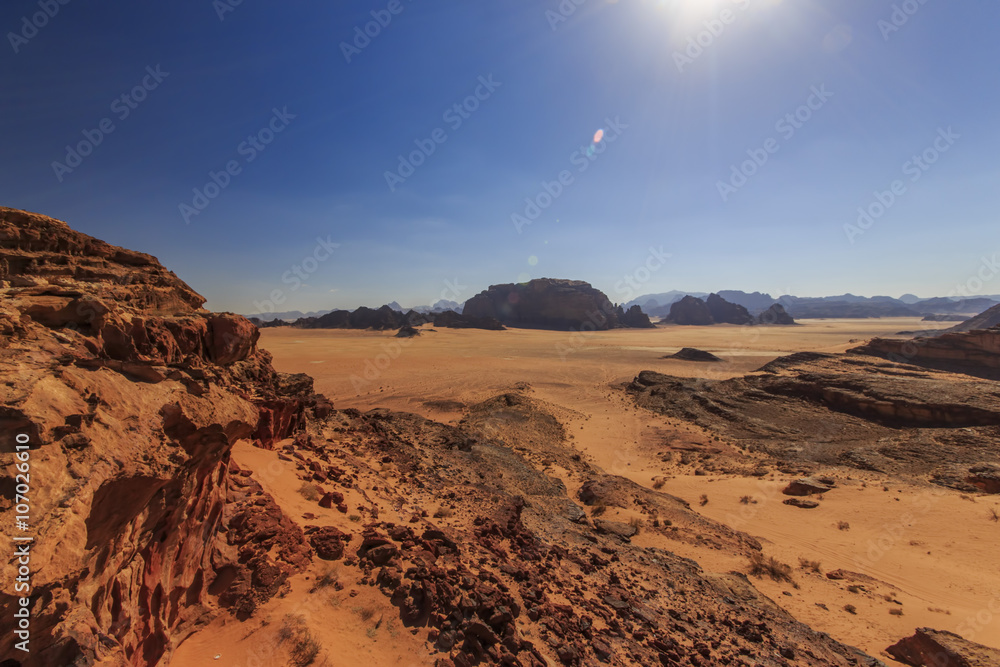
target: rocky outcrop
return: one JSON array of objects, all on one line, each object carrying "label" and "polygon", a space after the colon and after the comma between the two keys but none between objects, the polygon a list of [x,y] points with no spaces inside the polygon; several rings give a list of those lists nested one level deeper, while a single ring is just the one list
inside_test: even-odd
[{"label": "rocky outcrop", "polygon": [[994,382],[967,375],[901,365],[869,355],[800,353],[772,361],[751,374],[724,380],[676,377],[650,371],[640,372],[629,387],[638,405],[678,419],[688,420],[727,439],[739,441],[743,446],[784,458],[806,458],[828,464],[842,464],[880,472],[921,474],[950,486],[961,484],[973,489],[982,488],[970,481],[972,468],[1000,462],[1000,402]]},{"label": "rocky outcrop", "polygon": [[794,319],[785,309],[781,304],[775,303],[758,315],[755,319],[755,323],[761,325],[792,325],[796,324]]},{"label": "rocky outcrop", "polygon": [[946,330],[945,333],[958,333],[970,331],[982,330],[1000,327],[1000,305],[996,305],[979,314],[966,320],[957,325]]},{"label": "rocky outcrop", "polygon": [[715,293],[709,295],[706,301],[706,305],[714,322],[741,325],[754,323],[754,319],[746,308],[737,304],[731,303],[727,301]]},{"label": "rocky outcrop", "polygon": [[812,478],[803,478],[790,482],[782,491],[783,494],[793,496],[801,496],[820,495],[829,491],[833,488],[832,484]]},{"label": "rocky outcrop", "polygon": [[1000,651],[968,641],[953,633],[925,628],[918,628],[913,636],[903,639],[886,649],[893,658],[912,667],[994,667],[1000,664]]},{"label": "rocky outcrop", "polygon": [[620,305],[616,309],[616,314],[619,322],[623,327],[632,328],[654,328],[655,326],[650,320],[649,316],[640,309],[639,305],[633,305],[626,312]]},{"label": "rocky outcrop", "polygon": [[663,358],[702,362],[720,362],[723,360],[712,353],[694,348],[683,348],[673,355],[668,355]]},{"label": "rocky outcrop", "polygon": [[[18,659],[24,667],[105,660],[113,664],[150,665],[166,662],[175,646],[223,605],[247,610],[281,590],[285,577],[310,559],[310,550],[268,497],[230,466],[230,449],[239,438],[268,446],[302,424],[306,413],[323,413],[330,406],[312,393],[311,380],[275,373],[268,354],[257,348],[258,330],[242,316],[205,312],[202,298],[150,256],[118,248],[76,232],[58,220],[10,209],[0,209],[0,252],[4,271],[0,309],[0,369],[7,380],[0,388],[0,451],[11,453],[18,439],[30,444],[32,537],[31,653]],[[13,525],[13,477],[0,476],[0,537],[11,544]],[[8,563],[0,572],[0,614],[10,619],[18,600],[12,595],[15,570]],[[16,656],[11,633],[0,636],[0,655]]]},{"label": "rocky outcrop", "polygon": [[463,310],[464,317],[495,318],[505,325],[523,328],[566,330],[604,330],[627,326],[621,319],[647,327],[648,317],[644,320],[632,309],[628,313],[622,313],[620,308],[613,305],[605,294],[583,281],[576,281],[543,278],[520,284],[495,285],[467,301]]},{"label": "rocky outcrop", "polygon": [[691,296],[685,296],[680,300],[671,305],[670,312],[667,318],[668,323],[691,326],[701,326],[714,324],[715,322],[707,305],[702,299]]},{"label": "rocky outcrop", "polygon": [[433,326],[445,328],[472,328],[488,330],[504,330],[505,328],[501,322],[493,317],[478,317],[469,315],[465,313],[459,313],[449,310],[433,314]]},{"label": "rocky outcrop", "polygon": [[990,329],[944,334],[939,336],[910,339],[890,339],[876,338],[864,345],[850,350],[851,353],[876,356],[898,363],[963,373],[989,379],[1000,379],[1000,327]]}]

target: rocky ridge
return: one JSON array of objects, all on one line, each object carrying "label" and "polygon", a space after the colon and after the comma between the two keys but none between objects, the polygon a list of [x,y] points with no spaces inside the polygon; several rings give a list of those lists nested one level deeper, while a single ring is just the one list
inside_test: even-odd
[{"label": "rocky ridge", "polygon": [[[178,643],[222,607],[248,611],[281,589],[283,580],[309,562],[312,553],[296,526],[284,520],[276,506],[248,525],[241,518],[249,494],[256,506],[268,506],[268,499],[245,488],[230,472],[229,449],[239,439],[252,439],[266,448],[303,425],[307,417],[325,414],[331,407],[314,393],[309,377],[280,375],[271,368],[270,355],[256,347],[258,332],[244,317],[203,311],[204,299],[148,255],[118,248],[74,231],[58,220],[0,207],[0,253],[4,270],[0,311],[0,365],[7,380],[0,390],[0,449],[10,454],[18,435],[31,444],[32,650],[21,665],[88,664],[105,659],[114,664],[151,665],[166,661]],[[12,538],[15,479],[5,473],[0,479],[4,539]],[[18,600],[12,595],[13,566],[6,564],[0,574],[0,614],[11,618]],[[13,634],[0,636],[0,655],[13,656]],[[269,547],[275,539],[283,546],[272,554]]]}]

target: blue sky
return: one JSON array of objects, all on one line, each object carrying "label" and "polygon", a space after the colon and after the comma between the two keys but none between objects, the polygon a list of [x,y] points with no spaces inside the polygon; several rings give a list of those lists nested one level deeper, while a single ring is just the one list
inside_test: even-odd
[{"label": "blue sky", "polygon": [[[965,284],[999,250],[1000,126],[997,122],[1000,6],[995,2],[896,2],[851,0],[585,0],[570,14],[553,1],[262,2],[100,3],[11,0],[0,9],[4,158],[0,164],[0,203],[52,215],[93,236],[153,254],[205,296],[211,309],[251,312],[277,294],[280,310],[430,303],[444,296],[464,301],[488,285],[545,276],[588,280],[616,301],[669,289],[763,291],[811,296],[845,293],[944,295]],[[385,179],[418,143],[435,148],[404,180]],[[225,186],[199,201],[212,171]],[[545,205],[528,225],[511,216],[534,213],[526,199]],[[651,251],[672,257],[649,272]],[[1000,276],[982,287],[982,294],[1000,293]],[[915,167],[911,159],[927,151],[934,163]],[[878,214],[858,227],[859,207]],[[66,156],[82,143],[86,157]]]}]

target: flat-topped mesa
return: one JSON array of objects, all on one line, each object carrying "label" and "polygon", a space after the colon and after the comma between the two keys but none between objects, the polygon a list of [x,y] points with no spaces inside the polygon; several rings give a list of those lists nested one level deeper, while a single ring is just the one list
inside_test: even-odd
[{"label": "flat-topped mesa", "polygon": [[470,299],[464,306],[463,315],[478,318],[495,318],[505,325],[523,328],[565,330],[605,330],[623,327],[651,327],[649,320],[639,309],[634,308],[625,313],[620,306],[615,306],[604,293],[583,281],[544,278],[532,280],[526,283],[494,285]]},{"label": "flat-topped mesa", "polygon": [[172,315],[200,312],[206,300],[150,255],[120,248],[71,229],[66,223],[49,217],[15,209],[0,207],[0,285],[7,289],[7,295],[30,299],[53,306],[60,302],[68,303],[85,295],[95,299],[112,301],[132,312],[150,315]]}]

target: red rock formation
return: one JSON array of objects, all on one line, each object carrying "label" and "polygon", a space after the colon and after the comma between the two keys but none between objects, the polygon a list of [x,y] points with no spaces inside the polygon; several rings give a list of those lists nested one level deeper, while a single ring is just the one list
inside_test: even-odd
[{"label": "red rock formation", "polygon": [[[257,437],[266,447],[300,427],[305,410],[324,408],[308,383],[277,374],[270,365],[270,355],[257,349],[258,330],[242,316],[210,313],[201,308],[204,299],[148,255],[118,248],[74,231],[58,220],[0,207],[0,369],[7,380],[0,388],[0,450],[11,453],[18,434],[31,443],[32,629],[30,655],[16,655],[24,666],[67,664],[81,658],[148,666],[166,659],[178,643],[222,604],[245,614],[280,589],[287,575],[309,560],[312,551],[271,500],[244,477],[230,475],[229,452],[236,439]],[[12,565],[0,571],[0,615],[9,619],[15,608]],[[10,543],[14,524],[12,495],[0,498],[1,538]],[[11,633],[0,635],[0,656],[16,656]],[[0,488],[14,487],[4,475]]]}]

